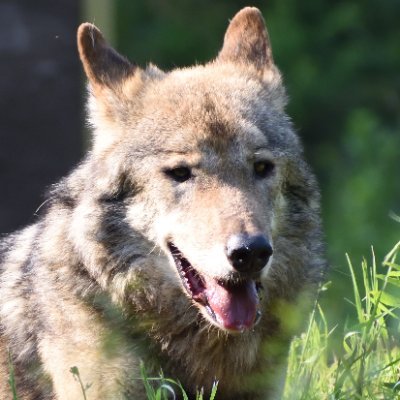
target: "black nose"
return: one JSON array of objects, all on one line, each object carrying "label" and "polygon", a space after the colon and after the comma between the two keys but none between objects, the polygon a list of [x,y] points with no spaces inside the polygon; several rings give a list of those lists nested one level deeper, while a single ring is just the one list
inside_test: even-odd
[{"label": "black nose", "polygon": [[256,235],[238,234],[239,235],[234,235],[229,238],[226,249],[226,254],[232,265],[237,271],[250,273],[251,272],[258,272],[264,268],[273,252],[271,245],[265,236],[261,234]]}]

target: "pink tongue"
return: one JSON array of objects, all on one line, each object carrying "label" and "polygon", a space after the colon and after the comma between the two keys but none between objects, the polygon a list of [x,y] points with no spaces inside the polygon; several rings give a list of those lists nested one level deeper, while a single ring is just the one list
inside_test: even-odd
[{"label": "pink tongue", "polygon": [[222,285],[213,279],[207,279],[206,286],[206,294],[208,303],[215,315],[217,322],[222,325],[225,329],[236,331],[242,331],[253,326],[256,316],[257,306],[259,301],[254,280],[237,285],[228,286]]}]

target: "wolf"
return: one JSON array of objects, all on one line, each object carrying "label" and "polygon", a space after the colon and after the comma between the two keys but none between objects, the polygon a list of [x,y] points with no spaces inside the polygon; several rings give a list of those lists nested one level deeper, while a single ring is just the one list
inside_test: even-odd
[{"label": "wolf", "polygon": [[[0,398],[10,398],[9,376],[14,378],[19,399],[77,400],[85,393],[87,399],[146,399],[140,375],[143,368],[151,378],[163,374],[180,382],[191,399],[200,391],[207,395],[218,381],[217,399],[262,399],[277,396],[274,385],[280,386],[284,360],[296,320],[306,318],[301,305],[313,299],[326,269],[322,240],[318,189],[315,177],[304,159],[302,145],[285,111],[286,97],[280,74],[274,63],[269,38],[260,10],[248,7],[238,12],[229,24],[218,56],[206,64],[164,72],[152,64],[142,69],[112,49],[95,26],[86,22],[78,28],[78,51],[89,83],[88,118],[93,130],[93,144],[81,164],[48,191],[47,208],[33,225],[3,238],[0,245]],[[76,381],[78,372],[84,389]]]}]

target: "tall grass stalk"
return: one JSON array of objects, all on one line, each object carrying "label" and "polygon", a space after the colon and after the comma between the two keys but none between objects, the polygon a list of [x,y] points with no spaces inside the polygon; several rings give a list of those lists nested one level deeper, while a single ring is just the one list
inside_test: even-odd
[{"label": "tall grass stalk", "polygon": [[14,367],[12,363],[12,359],[10,351],[8,354],[9,379],[8,380],[11,390],[13,398],[12,396],[12,399],[14,400],[18,400],[19,399],[17,395],[16,384],[15,378]]},{"label": "tall grass stalk", "polygon": [[91,386],[91,384],[85,384],[83,383],[80,375],[79,370],[76,366],[70,368],[70,371],[74,377],[74,378],[79,384],[82,392],[83,400],[87,400],[87,396],[86,393]]}]

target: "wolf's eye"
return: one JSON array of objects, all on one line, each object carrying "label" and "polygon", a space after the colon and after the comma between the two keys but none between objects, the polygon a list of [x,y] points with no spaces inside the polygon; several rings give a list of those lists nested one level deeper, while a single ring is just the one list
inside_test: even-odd
[{"label": "wolf's eye", "polygon": [[178,182],[183,182],[189,180],[192,176],[192,174],[190,168],[186,167],[176,167],[178,168],[169,169],[165,170],[166,175],[170,177],[172,179]]},{"label": "wolf's eye", "polygon": [[271,175],[274,170],[275,166],[273,162],[269,161],[258,161],[254,163],[254,172],[256,177],[259,178],[265,178]]}]

